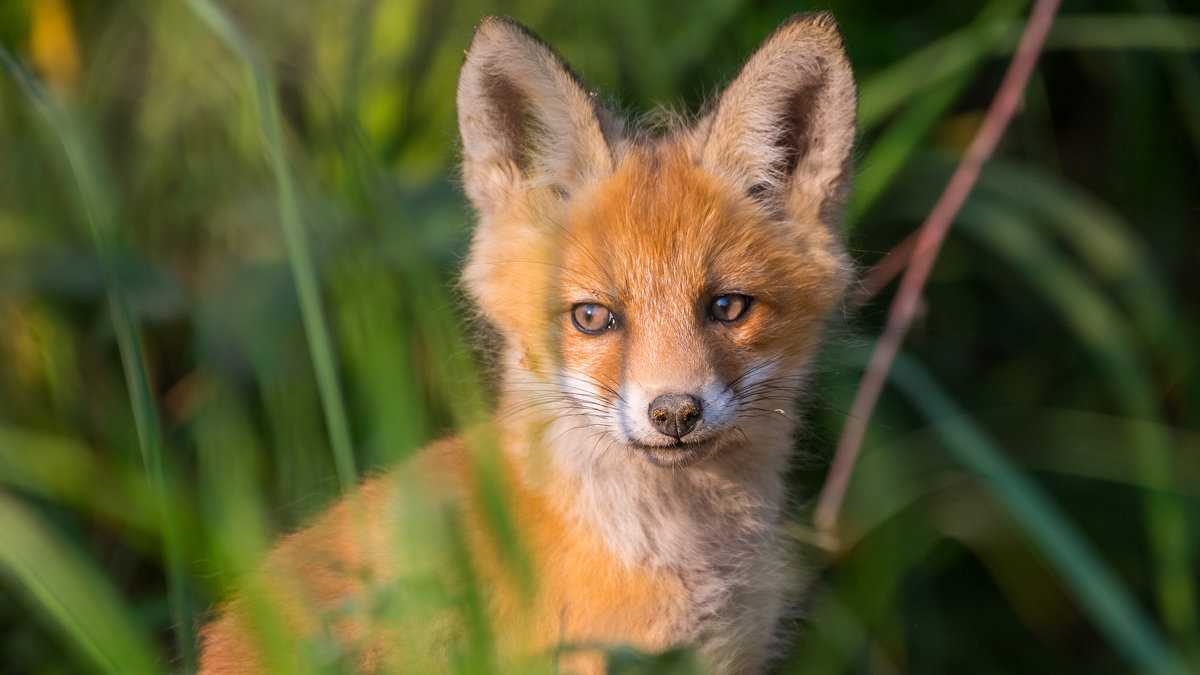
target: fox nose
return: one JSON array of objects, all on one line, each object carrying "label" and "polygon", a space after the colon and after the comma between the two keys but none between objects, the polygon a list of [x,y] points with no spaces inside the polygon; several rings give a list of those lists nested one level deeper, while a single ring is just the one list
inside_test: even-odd
[{"label": "fox nose", "polygon": [[697,397],[686,394],[666,394],[656,397],[650,405],[648,413],[650,421],[657,430],[666,435],[679,439],[691,431],[702,416],[702,403]]}]

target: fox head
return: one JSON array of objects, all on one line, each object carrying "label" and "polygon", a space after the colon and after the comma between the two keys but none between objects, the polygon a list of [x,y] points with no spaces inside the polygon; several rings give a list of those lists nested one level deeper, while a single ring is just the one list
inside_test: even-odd
[{"label": "fox head", "polygon": [[764,433],[789,434],[795,422],[790,412],[828,315],[839,302],[851,272],[838,232],[847,186],[856,119],[856,89],[836,24],[825,14],[795,16],[770,35],[698,121],[655,136],[622,122],[585,89],[560,57],[525,28],[506,18],[481,21],[466,55],[458,88],[458,115],[463,144],[465,189],[480,218],[464,273],[464,284],[475,309],[503,336],[503,402],[540,415],[544,423],[585,430],[590,443],[661,466],[684,467],[760,437]]}]

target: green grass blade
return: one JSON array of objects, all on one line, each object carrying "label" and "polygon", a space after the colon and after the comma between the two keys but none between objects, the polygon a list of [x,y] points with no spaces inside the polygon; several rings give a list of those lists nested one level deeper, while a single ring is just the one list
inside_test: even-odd
[{"label": "green grass blade", "polygon": [[209,0],[185,0],[187,4],[202,21],[244,61],[264,146],[276,183],[277,205],[301,308],[301,313],[336,468],[344,491],[354,488],[357,478],[352,440],[327,321],[321,300],[320,287],[295,189],[295,179],[284,147],[281,121],[272,78],[262,58],[223,11]]},{"label": "green grass blade", "polygon": [[1166,52],[1195,51],[1200,48],[1200,19],[1184,15],[1164,14],[1159,15],[1135,14],[1081,14],[1064,16],[1047,37],[1047,48],[1061,50],[1136,50],[1147,49]]},{"label": "green grass blade", "polygon": [[937,40],[900,61],[864,79],[860,84],[859,113],[859,125],[862,130],[870,131],[880,124],[890,115],[926,90],[961,76],[979,64],[992,53],[1020,26],[1014,20],[1029,3],[1025,0],[992,0],[969,25]]},{"label": "green grass blade", "polygon": [[51,528],[37,518],[21,502],[0,490],[0,566],[16,579],[38,608],[52,618],[60,631],[102,671],[116,674],[161,672],[164,667],[147,637],[105,577],[81,554],[56,537]]},{"label": "green grass blade", "polygon": [[1116,296],[1133,320],[1131,325],[1143,334],[1155,351],[1161,353],[1164,361],[1172,364],[1173,375],[1181,380],[1189,376],[1196,364],[1194,345],[1198,342],[1180,320],[1175,300],[1168,295],[1149,254],[1134,233],[1135,227],[1105,205],[1083,192],[1065,184],[1054,175],[1038,171],[1026,166],[1000,160],[989,165],[980,180],[981,193],[998,196],[1010,204],[1019,204],[1070,246],[1091,270],[1115,291]]},{"label": "green grass blade", "polygon": [[[493,440],[478,432],[492,429],[486,422],[489,416],[489,406],[469,344],[452,308],[455,304],[444,290],[431,262],[418,247],[408,247],[396,252],[400,263],[397,268],[407,289],[420,289],[422,302],[413,304],[410,310],[417,328],[416,335],[425,336],[426,347],[433,356],[434,374],[438,387],[448,398],[452,423],[455,428],[475,431],[468,435],[474,481],[472,488],[475,497],[484,507],[482,511],[489,532],[494,535],[498,550],[503,552],[506,564],[523,592],[532,593],[533,579],[528,556],[512,522],[504,473],[499,460],[501,455]],[[357,184],[368,187],[363,194],[372,221],[389,223],[393,227],[411,227],[409,214],[403,212],[381,187],[387,184],[386,172],[377,159],[358,139],[362,138],[361,130],[347,136],[343,151],[351,153],[352,161],[347,162],[354,170],[353,176]],[[348,120],[344,123],[353,129],[355,122]],[[359,290],[360,299],[370,292]],[[404,341],[391,344],[392,350]],[[395,400],[386,402],[391,406],[397,404]]]},{"label": "green grass blade", "polygon": [[926,371],[902,353],[892,370],[892,381],[923,414],[934,423],[934,427],[963,465],[979,477],[997,496],[1037,546],[1041,549],[1100,629],[1134,667],[1143,672],[1181,675],[1187,671],[1181,660],[1078,531],[1038,487],[1011,464],[1000,449],[971,422]]},{"label": "green grass blade", "polygon": [[[963,230],[984,241],[1011,262],[1049,300],[1079,338],[1109,382],[1116,397],[1134,419],[1156,421],[1160,416],[1155,403],[1151,378],[1134,345],[1128,326],[1105,295],[1076,273],[1070,263],[1036,235],[1025,218],[977,199],[963,212]],[[1140,425],[1129,439],[1131,447],[1136,449],[1136,471],[1150,488],[1144,493],[1147,525],[1157,570],[1158,598],[1169,626],[1176,637],[1194,642],[1197,629],[1197,607],[1188,549],[1188,518],[1175,487],[1174,453],[1170,436],[1154,425]]]},{"label": "green grass blade", "polygon": [[[903,107],[908,109],[889,125],[858,164],[858,174],[848,207],[847,223],[853,226],[873,205],[912,156],[923,139],[971,81],[974,72],[991,54],[1012,52],[1021,28],[1015,17],[1027,3],[997,0],[985,7],[971,24],[945,37],[864,80],[860,86],[859,129],[868,134]],[[1200,50],[1200,20],[1182,16],[1113,15],[1072,15],[1058,18],[1047,38],[1046,50],[1116,50],[1149,49],[1167,52],[1174,76],[1186,85],[1200,81],[1186,59],[1172,52]],[[1182,86],[1177,89],[1190,127],[1199,139],[1200,87]]]},{"label": "green grass blade", "polygon": [[0,422],[0,490],[11,488],[30,496],[45,499],[83,511],[139,536],[155,536],[159,528],[155,512],[156,500],[154,487],[145,480],[144,468],[103,462],[82,440],[49,433],[14,427]]},{"label": "green grass blade", "polygon": [[859,127],[867,131],[880,122],[885,115],[900,107],[907,98],[914,99],[906,111],[884,131],[860,162],[853,193],[847,208],[847,222],[852,227],[873,205],[911,157],[927,134],[942,117],[970,82],[975,69],[999,46],[1007,35],[1013,19],[1027,4],[1024,0],[993,0],[966,27],[909,57],[898,64],[875,75],[863,83],[860,94]]},{"label": "green grass blade", "polygon": [[860,221],[865,213],[873,206],[919,147],[928,133],[943,116],[969,83],[971,72],[964,71],[930,89],[912,103],[896,121],[889,125],[862,159],[855,181],[852,195],[847,207],[847,222],[849,227]]},{"label": "green grass blade", "polygon": [[49,92],[4,46],[0,44],[0,62],[50,124],[62,145],[77,185],[104,275],[111,318],[119,349],[147,478],[156,494],[164,542],[170,598],[176,633],[183,663],[190,664],[194,658],[194,636],[192,628],[194,605],[189,585],[183,531],[168,505],[164,469],[164,449],[159,419],[146,368],[145,352],[117,269],[119,248],[116,237],[113,212],[96,166],[82,136],[70,117]]},{"label": "green grass blade", "polygon": [[1147,10],[1147,14],[1113,15],[1082,15],[1070,17],[1059,32],[1049,35],[1048,48],[1083,49],[1112,49],[1119,50],[1152,49],[1158,51],[1170,76],[1174,80],[1172,89],[1194,147],[1200,150],[1200,77],[1195,58],[1183,52],[1200,50],[1200,19],[1193,16],[1169,13],[1162,0],[1140,0],[1136,4]]},{"label": "green grass blade", "polygon": [[[863,80],[860,86],[859,123],[863,130],[870,131],[923,91],[960,75],[994,52],[1008,53],[1015,47],[1020,26],[1015,18],[1028,2],[991,4],[969,25],[934,42],[892,65]],[[1122,50],[1145,49],[1168,52],[1193,51],[1200,49],[1200,19],[1184,15],[1115,14],[1080,14],[1058,17],[1047,38],[1046,50]]]}]

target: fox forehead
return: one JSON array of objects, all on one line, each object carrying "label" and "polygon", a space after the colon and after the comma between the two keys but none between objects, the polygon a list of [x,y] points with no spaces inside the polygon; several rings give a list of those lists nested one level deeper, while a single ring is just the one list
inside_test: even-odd
[{"label": "fox forehead", "polygon": [[620,305],[650,303],[657,306],[702,303],[723,292],[753,295],[759,302],[820,313],[838,293],[836,247],[831,233],[819,223],[801,224],[780,222],[758,203],[696,165],[685,146],[668,142],[632,150],[609,177],[573,199],[566,216],[561,249],[563,303],[594,299]]}]

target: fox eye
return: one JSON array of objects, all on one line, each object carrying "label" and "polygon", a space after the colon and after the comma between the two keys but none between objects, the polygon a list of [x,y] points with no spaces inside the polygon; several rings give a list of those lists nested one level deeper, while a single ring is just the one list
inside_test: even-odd
[{"label": "fox eye", "polygon": [[572,308],[571,315],[575,327],[582,332],[589,335],[597,335],[610,329],[615,325],[615,317],[611,311],[602,305],[591,303],[578,303]]},{"label": "fox eye", "polygon": [[743,317],[751,305],[752,298],[748,296],[739,294],[725,294],[717,297],[712,303],[711,312],[713,318],[722,322],[734,322]]}]

